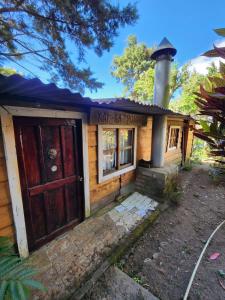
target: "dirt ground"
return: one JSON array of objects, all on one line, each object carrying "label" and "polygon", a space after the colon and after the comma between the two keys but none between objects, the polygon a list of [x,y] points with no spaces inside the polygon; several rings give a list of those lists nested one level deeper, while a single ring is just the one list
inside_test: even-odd
[{"label": "dirt ground", "polygon": [[[171,207],[160,215],[158,219],[145,233],[122,259],[119,264],[120,268],[147,289],[162,300],[173,300],[182,299],[183,297],[196,262],[206,241],[212,232],[216,227],[225,217],[225,184],[215,185],[208,175],[208,169],[201,167],[196,167],[191,171],[181,172],[181,183],[183,191],[183,195],[179,207]],[[215,235],[204,256],[191,289],[189,299],[214,300],[220,300],[225,299],[225,280],[217,274],[218,270],[225,270],[225,224]],[[219,252],[220,256],[215,260],[209,260],[209,256],[215,252]],[[219,284],[219,278],[224,287]]]}]

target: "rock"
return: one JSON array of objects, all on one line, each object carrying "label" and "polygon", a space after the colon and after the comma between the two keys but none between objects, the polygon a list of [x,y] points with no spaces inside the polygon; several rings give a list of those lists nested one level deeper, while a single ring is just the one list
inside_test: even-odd
[{"label": "rock", "polygon": [[195,196],[193,197],[199,198],[199,194],[196,193],[192,195]]},{"label": "rock", "polygon": [[152,257],[154,258],[152,259],[157,259],[159,257],[159,253],[154,253]]},{"label": "rock", "polygon": [[150,263],[152,261],[151,258],[146,258],[144,261],[144,263]]},{"label": "rock", "polygon": [[162,248],[168,245],[168,242],[160,242],[160,247]]}]

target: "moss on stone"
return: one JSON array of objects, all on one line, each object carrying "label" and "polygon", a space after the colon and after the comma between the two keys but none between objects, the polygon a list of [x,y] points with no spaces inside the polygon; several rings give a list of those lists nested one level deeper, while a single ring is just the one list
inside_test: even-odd
[{"label": "moss on stone", "polygon": [[147,218],[130,233],[128,237],[123,240],[118,246],[114,248],[111,255],[110,255],[108,259],[111,265],[117,262],[125,253],[134,243],[143,233],[148,227],[150,225],[156,220],[160,213],[160,209],[159,208],[152,212],[151,215]]}]

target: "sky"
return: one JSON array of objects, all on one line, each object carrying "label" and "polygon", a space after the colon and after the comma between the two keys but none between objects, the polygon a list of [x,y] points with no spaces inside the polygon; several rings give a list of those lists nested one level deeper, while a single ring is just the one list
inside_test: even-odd
[{"label": "sky", "polygon": [[[105,53],[102,57],[98,57],[93,51],[88,51],[86,58],[87,66],[90,66],[96,78],[100,81],[104,83],[104,87],[93,93],[87,90],[85,92],[85,96],[89,96],[93,98],[108,98],[122,95],[123,86],[110,75],[110,69],[114,55],[121,55],[126,45],[127,37],[132,34],[136,35],[139,42],[143,42],[149,46],[156,45],[161,41],[163,37],[167,37],[178,51],[175,59],[181,67],[186,62],[192,61],[193,67],[198,71],[204,73],[207,66],[212,60],[199,56],[205,51],[211,49],[214,43],[225,46],[225,41],[215,34],[213,29],[218,28],[225,27],[225,0],[169,0],[139,0],[135,1],[119,0],[113,2],[119,2],[122,7],[128,2],[136,2],[139,15],[139,19],[134,26],[129,26],[120,29],[119,34],[114,41],[114,45],[109,52]],[[47,76],[44,72],[35,70],[35,74],[46,83]],[[24,74],[26,71],[21,70]],[[73,51],[72,46],[70,51]]]}]

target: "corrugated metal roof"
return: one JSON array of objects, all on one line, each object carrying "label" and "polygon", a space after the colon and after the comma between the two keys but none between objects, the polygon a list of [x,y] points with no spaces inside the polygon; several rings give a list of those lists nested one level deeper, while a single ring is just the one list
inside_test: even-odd
[{"label": "corrugated metal roof", "polygon": [[19,106],[21,100],[16,99],[23,99],[23,105],[27,103],[31,107],[33,103],[37,107],[37,103],[54,104],[63,109],[64,106],[70,106],[71,108],[79,106],[86,108],[94,107],[118,110],[126,112],[130,112],[148,115],[163,114],[184,117],[183,115],[174,112],[170,110],[146,103],[137,102],[129,99],[121,98],[93,99],[81,96],[79,93],[72,92],[68,89],[59,88],[53,83],[49,84],[45,84],[40,80],[36,78],[32,79],[26,79],[19,75],[14,75],[7,77],[0,74],[0,100],[5,100],[7,95],[11,97],[7,99],[7,105],[15,105],[15,101]]}]

